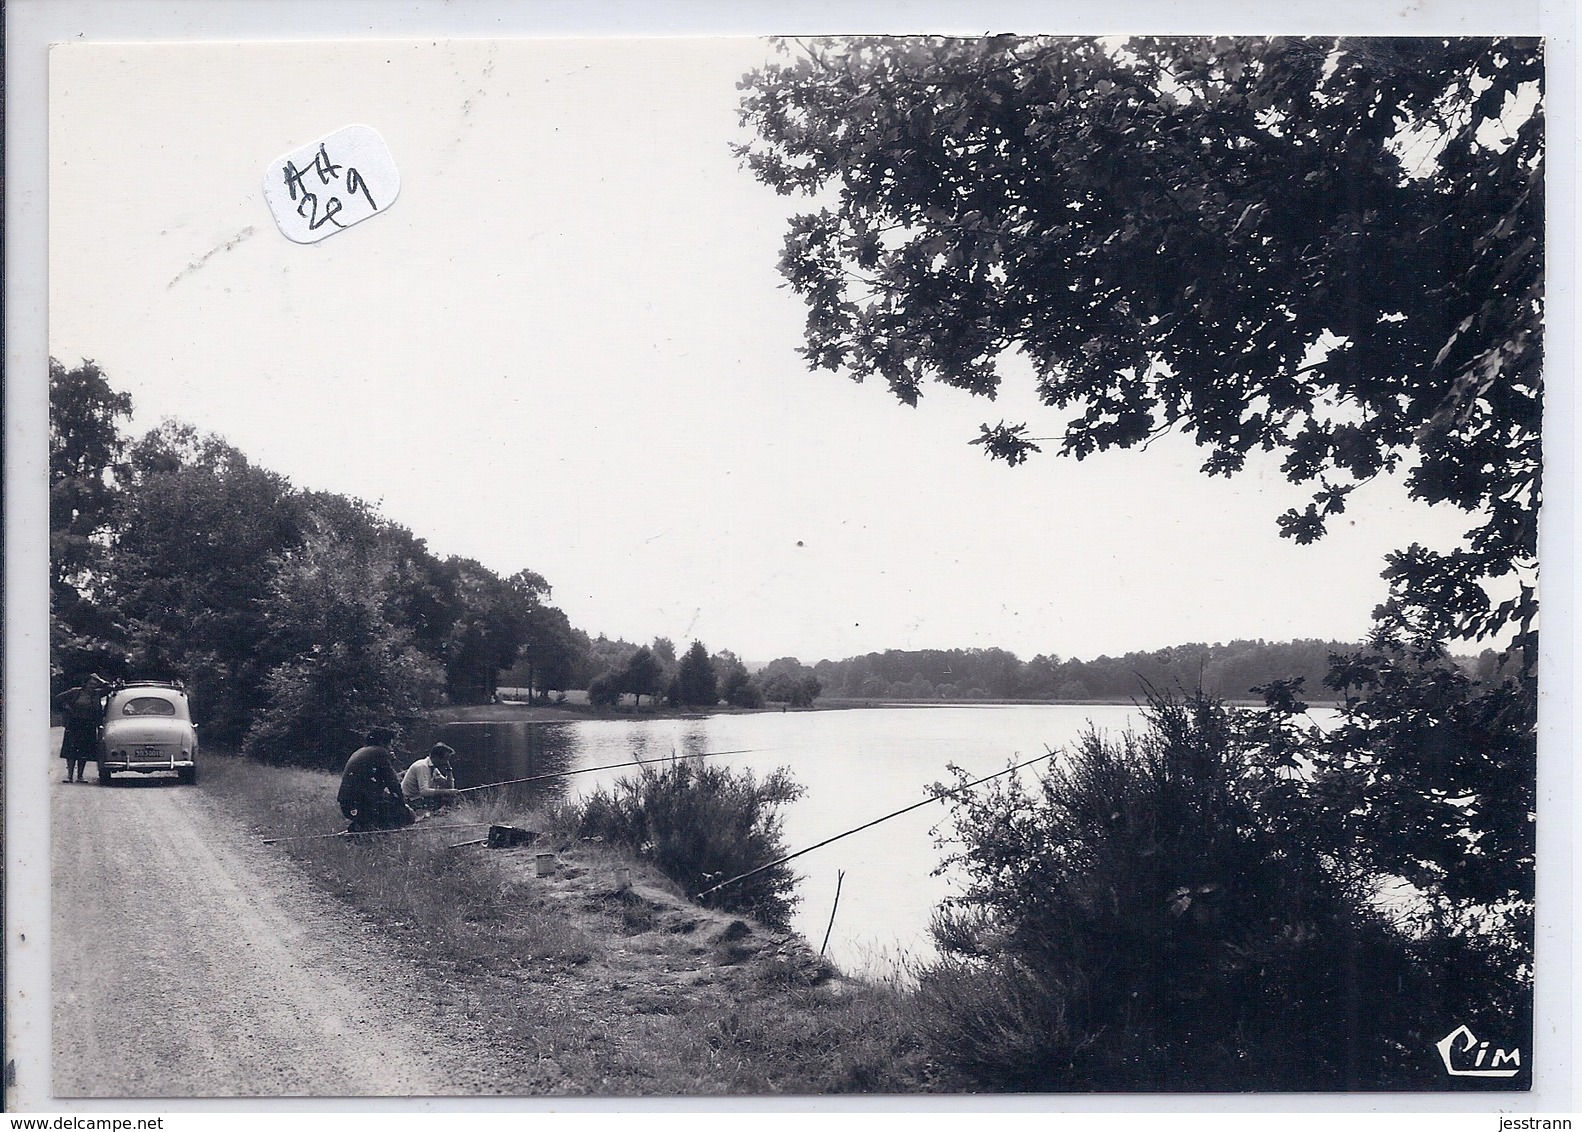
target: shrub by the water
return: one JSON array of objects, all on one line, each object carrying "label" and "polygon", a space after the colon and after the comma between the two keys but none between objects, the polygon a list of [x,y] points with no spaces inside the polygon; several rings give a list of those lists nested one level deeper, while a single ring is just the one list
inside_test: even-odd
[{"label": "shrub by the water", "polygon": [[1294,769],[1266,761],[1237,715],[1202,695],[1152,700],[1145,731],[1113,740],[1092,732],[1032,790],[1016,780],[957,797],[955,864],[963,869],[969,886],[937,914],[934,932],[942,957],[919,972],[920,1011],[935,1054],[984,1087],[1015,1091],[1429,1088],[1437,975],[1416,954],[1421,944],[1369,902],[1368,875],[1350,866],[1323,827],[1325,813]]},{"label": "shrub by the water", "polygon": [[594,677],[589,683],[587,691],[589,702],[597,706],[612,706],[618,704],[621,698],[621,690],[613,674],[604,673]]},{"label": "shrub by the water", "polygon": [[[751,771],[689,761],[672,761],[660,767],[644,766],[636,777],[623,777],[609,790],[599,789],[582,804],[579,833],[629,847],[691,893],[770,863],[788,852],[781,837],[781,806],[802,796],[804,789],[782,767],[757,780]],[[709,895],[703,902],[709,906],[746,913],[772,927],[785,930],[797,899],[793,892],[796,877],[788,865],[776,865]]]}]

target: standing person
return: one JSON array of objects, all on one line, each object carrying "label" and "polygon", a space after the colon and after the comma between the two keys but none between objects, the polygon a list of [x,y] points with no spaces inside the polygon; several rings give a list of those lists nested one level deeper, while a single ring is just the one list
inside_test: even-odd
[{"label": "standing person", "polygon": [[109,684],[94,672],[79,686],[68,689],[57,696],[57,703],[64,714],[64,732],[59,756],[68,762],[66,782],[83,781],[87,761],[95,755],[98,728],[102,718],[103,698]]},{"label": "standing person", "polygon": [[366,736],[366,744],[351,755],[345,766],[338,794],[338,801],[343,814],[350,822],[347,832],[364,832],[372,830],[400,828],[414,823],[415,815],[403,800],[401,782],[396,772],[390,747],[397,733],[392,727],[373,728]]},{"label": "standing person", "polygon": [[443,742],[436,742],[428,756],[411,764],[402,779],[402,791],[406,803],[411,809],[438,812],[457,797],[452,760],[455,750]]}]

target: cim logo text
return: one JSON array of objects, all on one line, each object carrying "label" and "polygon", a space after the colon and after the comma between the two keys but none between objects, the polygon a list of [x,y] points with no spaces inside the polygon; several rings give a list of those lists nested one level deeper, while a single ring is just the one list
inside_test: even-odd
[{"label": "cim logo text", "polygon": [[1489,1041],[1480,1041],[1467,1026],[1462,1024],[1435,1045],[1450,1076],[1493,1078],[1508,1078],[1516,1076],[1521,1066],[1520,1049],[1491,1049]]}]

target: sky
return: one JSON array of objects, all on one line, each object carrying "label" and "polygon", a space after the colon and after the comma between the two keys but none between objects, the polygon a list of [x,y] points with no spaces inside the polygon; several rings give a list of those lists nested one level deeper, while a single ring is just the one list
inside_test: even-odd
[{"label": "sky", "polygon": [[[1383,593],[1382,556],[1413,541],[1446,548],[1472,523],[1463,513],[1408,502],[1398,483],[1370,484],[1325,541],[1303,548],[1278,537],[1275,516],[1309,497],[1256,459],[1240,477],[1210,480],[1197,472],[1204,455],[1180,437],[1079,462],[1049,453],[1013,470],[969,445],[982,422],[1029,420],[1034,436],[1059,435],[1059,413],[1040,407],[1013,361],[995,404],[935,385],[912,410],[878,386],[807,368],[797,353],[805,311],[775,269],[789,214],[807,206],[756,183],[734,157],[740,77],[771,56],[765,40],[408,40],[274,43],[63,44],[50,52],[49,353],[69,366],[93,358],[135,402],[134,434],[172,416],[215,433],[300,487],[366,498],[442,555],[472,556],[503,575],[525,567],[544,575],[573,624],[593,634],[704,643],[759,662],[791,654],[809,663],[891,648],[988,648],[1081,657],[1232,638],[1361,638]],[[379,131],[402,177],[399,197],[375,217],[313,245],[296,244],[279,232],[263,198],[264,170],[278,156],[356,122]]]}]

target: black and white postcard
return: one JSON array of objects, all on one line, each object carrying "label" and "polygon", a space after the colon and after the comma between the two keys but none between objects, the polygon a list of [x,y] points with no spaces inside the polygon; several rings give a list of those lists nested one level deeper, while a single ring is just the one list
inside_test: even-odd
[{"label": "black and white postcard", "polygon": [[6,537],[38,573],[9,575],[9,877],[37,900],[11,917],[7,987],[47,999],[46,1013],[10,998],[16,1107],[73,1111],[230,1098],[372,1099],[954,1098],[1161,1111],[1260,1096],[1269,1106],[1505,1113],[1567,1106],[1565,893],[1539,889],[1570,810],[1545,762],[1568,732],[1569,553],[1569,500],[1540,502],[1546,447],[1570,486],[1569,377],[1547,301],[1551,46],[1536,8],[1514,34],[1403,16],[1348,36],[1277,18],[1228,30],[955,20],[706,28],[635,23],[557,35],[528,20],[381,23],[314,36],[294,5],[289,39],[219,17],[201,33],[54,35],[48,46],[44,193],[17,202],[48,235],[37,358],[10,359],[7,406],[34,417],[32,438],[8,443],[8,496],[36,509]]}]

